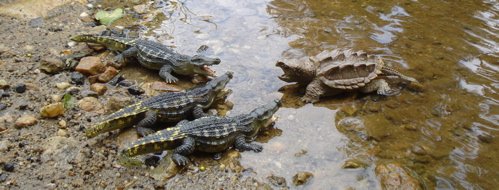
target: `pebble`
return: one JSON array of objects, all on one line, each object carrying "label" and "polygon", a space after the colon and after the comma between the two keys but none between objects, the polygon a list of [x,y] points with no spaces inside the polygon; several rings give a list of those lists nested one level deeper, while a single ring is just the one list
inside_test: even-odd
[{"label": "pebble", "polygon": [[5,173],[1,174],[0,175],[0,182],[3,182],[7,180],[8,175]]},{"label": "pebble", "polygon": [[51,98],[53,102],[57,102],[61,101],[62,97],[61,95],[53,94],[55,95],[51,95]]},{"label": "pebble", "polygon": [[88,56],[90,57],[85,57],[81,59],[79,63],[76,67],[75,70],[83,74],[90,75],[96,75],[101,73],[104,72],[105,68],[105,65],[101,62],[100,57],[92,56]]},{"label": "pebble", "polygon": [[284,177],[276,176],[272,174],[273,175],[268,176],[267,178],[272,185],[280,187],[285,187],[287,186],[286,181],[286,179]]},{"label": "pebble", "polygon": [[64,120],[60,120],[58,123],[61,129],[62,128],[66,128],[67,126],[67,122]]},{"label": "pebble", "polygon": [[127,89],[130,94],[135,95],[140,95],[144,93],[145,91],[139,87],[134,85],[135,86],[131,86]]},{"label": "pebble", "polygon": [[81,89],[78,87],[72,86],[74,87],[71,87],[67,89],[66,88],[66,93],[67,93],[73,96],[78,95]]},{"label": "pebble", "polygon": [[0,79],[0,89],[5,89],[9,87],[9,85],[6,80]]},{"label": "pebble", "polygon": [[84,92],[83,90],[81,94],[82,96],[83,97],[98,97],[99,95],[97,92],[89,90],[84,90]]},{"label": "pebble", "polygon": [[94,111],[98,111],[103,109],[102,105],[97,98],[93,97],[85,97],[79,101],[78,104],[79,108],[85,111],[89,112]]},{"label": "pebble", "polygon": [[14,87],[14,91],[18,93],[24,93],[26,90],[26,85],[22,83],[18,84],[17,83]]},{"label": "pebble", "polygon": [[308,182],[308,181],[312,176],[313,178],[313,174],[311,172],[301,171],[303,172],[298,172],[297,174],[293,176],[293,184],[296,186],[302,185]]},{"label": "pebble", "polygon": [[67,82],[59,82],[61,83],[56,83],[56,87],[61,90],[64,90],[70,87],[72,85]]},{"label": "pebble", "polygon": [[15,168],[15,164],[13,163],[12,163],[8,162],[10,163],[5,163],[3,167],[3,170],[9,172],[13,172]]},{"label": "pebble", "polygon": [[345,161],[345,162],[342,167],[344,169],[354,169],[364,167],[368,166],[367,165],[367,164],[362,162],[362,161],[354,159],[349,160]]},{"label": "pebble", "polygon": [[107,90],[107,86],[105,84],[101,83],[95,83],[91,85],[90,88],[91,90],[95,92],[99,95],[103,95]]},{"label": "pebble", "polygon": [[0,141],[0,152],[4,152],[8,150],[8,146],[9,142],[8,140],[4,140]]},{"label": "pebble", "polygon": [[57,132],[57,135],[61,137],[69,137],[69,135],[67,131],[68,130],[63,129],[59,129]]},{"label": "pebble", "polygon": [[72,83],[77,85],[81,85],[84,84],[85,76],[82,74],[78,72],[73,72],[70,74],[71,82]]},{"label": "pebble", "polygon": [[6,109],[7,107],[7,105],[3,103],[0,103],[0,111]]},{"label": "pebble", "polygon": [[63,103],[59,102],[55,103],[53,103],[45,106],[40,109],[40,113],[42,117],[53,118],[57,117],[64,114],[65,109],[64,108]]},{"label": "pebble", "polygon": [[76,42],[72,41],[71,41],[67,43],[67,46],[70,47],[74,47],[78,44]]},{"label": "pebble", "polygon": [[23,115],[15,121],[15,127],[20,128],[35,125],[37,123],[37,119],[34,116],[30,115]]},{"label": "pebble", "polygon": [[117,75],[119,71],[113,67],[107,67],[103,73],[98,76],[98,80],[102,82],[107,82],[114,78]]},{"label": "pebble", "polygon": [[41,59],[40,64],[40,70],[46,73],[53,74],[59,73],[60,72],[64,69],[65,65],[62,60],[55,58],[49,57],[45,57]]}]

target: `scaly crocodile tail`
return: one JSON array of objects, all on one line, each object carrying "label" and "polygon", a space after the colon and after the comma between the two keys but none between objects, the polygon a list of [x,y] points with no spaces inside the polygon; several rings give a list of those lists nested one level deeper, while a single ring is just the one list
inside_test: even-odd
[{"label": "scaly crocodile tail", "polygon": [[104,36],[92,35],[88,34],[84,34],[82,35],[78,35],[71,38],[72,41],[79,42],[95,43],[100,44],[105,46],[109,49],[115,51],[123,51],[129,47],[134,45],[136,40],[137,39],[131,39],[118,37]]},{"label": "scaly crocodile tail", "polygon": [[152,153],[169,149],[172,149],[176,147],[179,142],[175,141],[186,137],[188,135],[181,131],[180,127],[172,127],[157,132],[153,134],[147,136],[134,142],[122,151],[123,156],[132,157],[138,155],[149,153]]},{"label": "scaly crocodile tail", "polygon": [[132,126],[136,123],[136,120],[141,118],[140,112],[141,113],[147,112],[147,108],[142,106],[140,102],[126,107],[110,115],[105,119],[101,122],[93,126],[85,131],[85,135],[89,138],[94,137],[102,133],[108,132],[114,130]]}]

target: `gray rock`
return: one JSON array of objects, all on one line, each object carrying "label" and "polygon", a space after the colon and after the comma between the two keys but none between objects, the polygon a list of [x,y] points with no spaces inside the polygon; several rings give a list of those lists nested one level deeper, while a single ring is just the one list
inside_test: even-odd
[{"label": "gray rock", "polygon": [[55,58],[47,57],[45,57],[41,59],[40,66],[40,70],[46,73],[53,74],[59,73],[60,72],[64,69],[65,65],[62,60]]},{"label": "gray rock", "polygon": [[286,181],[287,180],[283,177],[278,176],[271,174],[273,175],[268,176],[267,178],[272,185],[280,187],[285,187],[287,186]]},{"label": "gray rock", "polygon": [[9,141],[7,140],[3,140],[1,141],[0,142],[0,152],[4,152],[8,150]]}]

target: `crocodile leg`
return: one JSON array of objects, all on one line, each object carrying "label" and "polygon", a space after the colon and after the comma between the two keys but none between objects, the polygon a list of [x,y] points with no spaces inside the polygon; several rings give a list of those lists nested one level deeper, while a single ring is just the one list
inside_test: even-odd
[{"label": "crocodile leg", "polygon": [[174,149],[172,157],[172,159],[177,165],[182,166],[186,165],[189,161],[189,160],[186,156],[192,153],[195,149],[195,139],[191,137],[185,137],[183,140],[181,145]]},{"label": "crocodile leg", "polygon": [[196,119],[203,117],[210,116],[210,114],[204,112],[202,105],[198,105],[200,104],[196,105],[193,109],[193,115],[195,119]]},{"label": "crocodile leg", "polygon": [[166,80],[167,83],[176,83],[178,80],[178,78],[174,77],[171,73],[173,69],[170,65],[165,65],[161,67],[159,73],[160,77]]},{"label": "crocodile leg", "polygon": [[137,55],[138,51],[139,50],[135,47],[132,47],[124,51],[120,54],[119,54],[115,57],[115,61],[121,63],[123,63],[125,58],[132,57],[136,55]]},{"label": "crocodile leg", "polygon": [[157,119],[157,113],[153,111],[148,111],[145,113],[145,117],[142,120],[137,123],[135,127],[140,136],[144,137],[155,132],[155,131],[147,127],[153,126]]},{"label": "crocodile leg", "polygon": [[368,93],[376,91],[377,93],[377,94],[385,96],[392,96],[397,94],[401,92],[400,91],[395,89],[390,88],[389,84],[383,79],[375,79],[366,85],[365,87],[361,88],[361,92],[366,93]]},{"label": "crocodile leg", "polygon": [[246,140],[245,136],[241,134],[241,135],[236,136],[235,143],[234,145],[236,149],[240,150],[241,151],[245,151],[250,150],[256,152],[261,152],[263,149],[264,148],[260,145],[251,143],[247,143]]},{"label": "crocodile leg", "polygon": [[325,94],[326,93],[326,89],[320,80],[317,79],[313,81],[306,87],[306,92],[304,96],[300,99],[304,102],[309,103],[314,103],[318,101],[319,101],[320,96]]}]

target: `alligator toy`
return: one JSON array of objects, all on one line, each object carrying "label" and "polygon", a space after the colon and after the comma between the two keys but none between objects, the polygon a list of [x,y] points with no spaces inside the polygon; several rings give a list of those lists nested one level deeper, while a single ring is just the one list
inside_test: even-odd
[{"label": "alligator toy", "polygon": [[76,42],[80,42],[95,43],[103,45],[113,51],[122,52],[114,58],[119,62],[123,62],[125,58],[136,57],[139,63],[144,67],[155,70],[159,70],[159,75],[169,83],[176,83],[179,79],[172,75],[172,72],[181,75],[192,76],[196,74],[204,76],[215,76],[215,73],[208,66],[220,64],[220,58],[211,58],[201,55],[190,56],[177,53],[172,49],[162,44],[148,40],[136,38],[129,38],[108,36],[90,35],[77,35],[70,39]]},{"label": "alligator toy", "polygon": [[94,137],[102,133],[135,125],[139,135],[143,136],[155,132],[147,127],[154,125],[156,121],[167,122],[178,122],[192,115],[195,119],[209,115],[204,113],[204,109],[209,108],[215,100],[225,99],[231,92],[230,90],[225,90],[225,86],[233,76],[233,72],[228,72],[212,80],[205,84],[188,90],[184,92],[169,92],[160,94],[121,109],[109,115],[103,120],[85,131],[87,137]]}]

